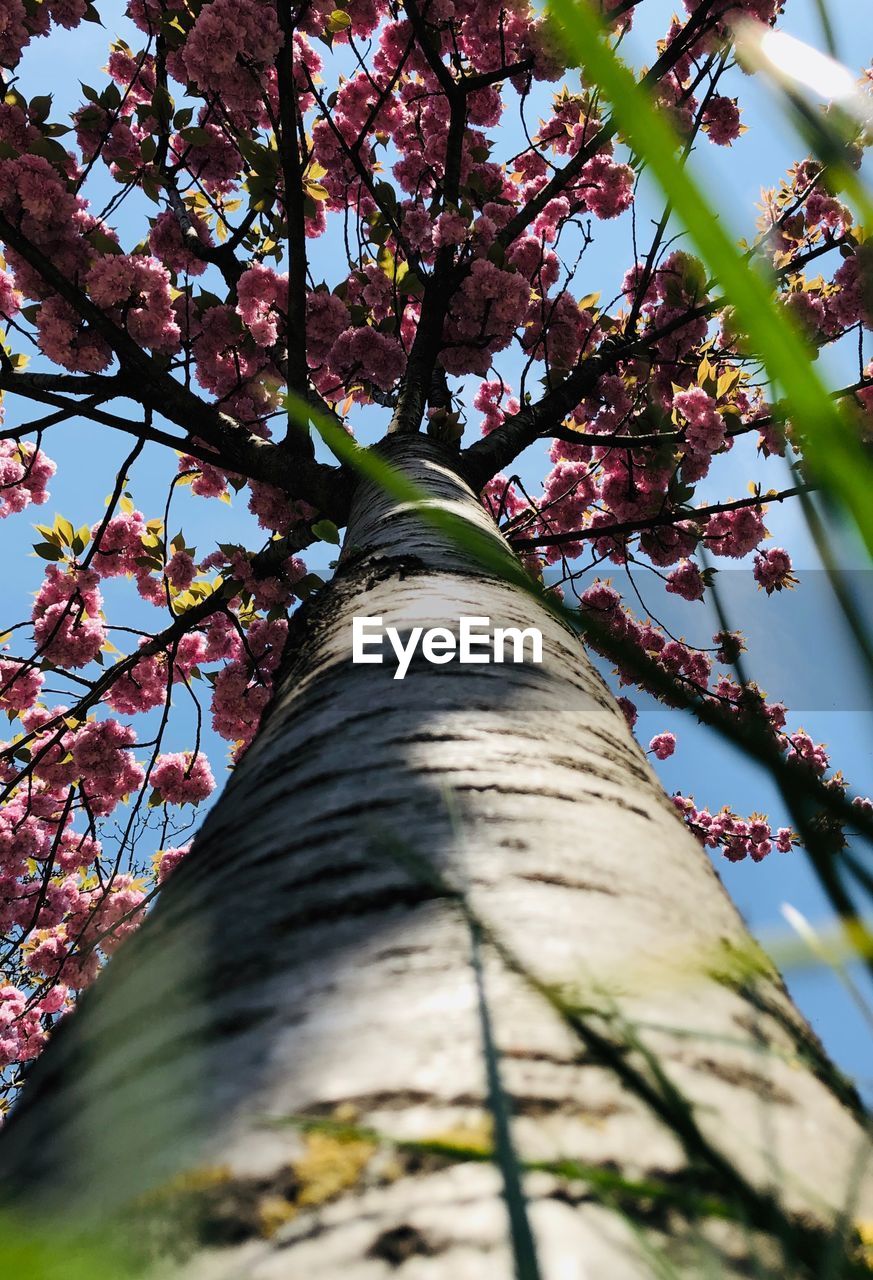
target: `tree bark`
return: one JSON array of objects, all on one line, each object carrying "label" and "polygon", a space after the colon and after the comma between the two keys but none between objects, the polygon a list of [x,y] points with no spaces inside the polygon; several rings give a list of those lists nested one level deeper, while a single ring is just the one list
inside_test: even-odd
[{"label": "tree bark", "polygon": [[[294,617],[280,688],[263,726],[148,921],[122,949],[40,1060],[0,1143],[0,1176],[6,1201],[36,1213],[87,1218],[130,1209],[163,1215],[187,1277],[372,1280],[389,1276],[488,1280],[513,1274],[500,1166],[487,1160],[496,1083],[489,1084],[482,1037],[493,1032],[542,1273],[549,1280],[658,1275],[653,1250],[680,1275],[812,1275],[835,1211],[871,1212],[862,1165],[867,1142],[861,1109],[751,940],[703,851],[684,828],[573,631],[520,587],[484,570],[411,509],[362,482],[354,501],[342,562],[334,580]],[[543,664],[431,665],[417,657],[402,681],[392,667],[351,664],[353,616],[379,615],[402,633],[472,615],[543,631]],[[439,506],[502,541],[448,452],[423,436],[393,438],[387,456]]]}]

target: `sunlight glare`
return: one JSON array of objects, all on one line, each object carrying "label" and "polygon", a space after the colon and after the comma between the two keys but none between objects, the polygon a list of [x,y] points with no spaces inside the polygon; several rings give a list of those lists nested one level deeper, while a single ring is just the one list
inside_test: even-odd
[{"label": "sunlight glare", "polygon": [[804,42],[782,31],[777,31],[752,20],[742,20],[734,26],[737,50],[757,67],[768,72],[777,80],[788,85],[801,85],[829,103],[836,103],[866,123],[873,123],[873,98],[860,91],[855,76],[846,66]]}]

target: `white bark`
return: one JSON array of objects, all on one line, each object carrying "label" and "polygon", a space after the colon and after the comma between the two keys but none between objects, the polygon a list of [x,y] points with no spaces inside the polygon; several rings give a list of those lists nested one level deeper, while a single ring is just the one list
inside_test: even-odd
[{"label": "white bark", "polygon": [[[745,1216],[762,1229],[769,1194],[813,1228],[859,1196],[870,1207],[869,1185],[857,1188],[863,1133],[851,1099],[775,975],[740,976],[751,940],[705,856],[684,828],[574,634],[519,588],[485,574],[404,506],[362,485],[347,534],[347,564],[295,628],[295,646],[272,712],[151,919],[123,951],[37,1066],[27,1096],[0,1144],[0,1173],[23,1203],[78,1213],[119,1205],[178,1169],[222,1166],[223,1223],[236,1243],[200,1250],[184,1272],[192,1278],[490,1280],[513,1273],[498,1169],[486,1163],[453,1163],[378,1146],[352,1175],[341,1170],[336,1195],[306,1192],[314,1139],[270,1118],[335,1116],[400,1141],[483,1134],[488,1110],[469,928],[461,912],[419,873],[416,860],[433,865],[532,974],[613,1020],[591,1016],[595,1039],[575,1036],[545,999],[486,947],[486,986],[519,1155],[525,1162],[571,1159],[634,1179],[654,1178],[685,1191],[740,1197]],[[779,1275],[807,1274],[759,1232],[625,1198],[621,1216],[587,1182],[540,1171],[525,1180],[545,1280],[656,1275],[646,1249],[664,1250],[679,1275],[748,1275],[752,1256]],[[393,667],[351,665],[351,618],[381,614],[387,626],[456,626],[459,615],[487,615],[495,626],[538,626],[545,636],[543,665],[433,666],[415,659],[405,681],[392,680]],[[491,522],[438,447],[420,437],[394,441],[390,457],[439,504],[487,531]],[[633,1038],[638,1037],[692,1108],[704,1149],[689,1153],[638,1081],[670,1100]],[[598,1036],[619,1049],[607,1062]]]}]

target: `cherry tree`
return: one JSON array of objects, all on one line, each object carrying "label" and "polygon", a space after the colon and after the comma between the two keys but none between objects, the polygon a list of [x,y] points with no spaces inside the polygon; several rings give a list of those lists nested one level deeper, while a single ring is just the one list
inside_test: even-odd
[{"label": "cherry tree", "polygon": [[[851,906],[835,866],[849,830],[873,813],[783,705],[741,677],[742,637],[726,625],[704,650],[672,634],[648,613],[636,583],[654,579],[692,610],[713,591],[718,562],[739,562],[769,596],[795,585],[790,551],[768,543],[767,507],[807,499],[816,479],[727,298],[664,209],[647,240],[634,212],[643,159],[627,145],[597,84],[568,65],[556,28],[526,0],[130,0],[123,14],[82,0],[1,0],[0,50],[7,92],[0,107],[1,383],[0,516],[25,522],[52,492],[52,441],[86,422],[124,450],[105,508],[80,528],[62,514],[35,527],[43,571],[29,616],[4,620],[0,704],[11,724],[2,755],[0,1065],[11,1110],[0,1144],[4,1200],[65,1221],[135,1216],[143,1265],[170,1256],[200,1276],[357,1275],[702,1275],[819,1275],[836,1248],[844,1275],[867,1273],[842,1214],[856,1215],[865,1119],[853,1088],[830,1063],[722,890],[706,853],[759,861],[807,845],[839,910]],[[853,343],[857,376],[834,390],[858,433],[871,431],[873,371],[865,346],[873,315],[865,241],[819,159],[802,157],[767,193],[751,258],[772,268],[774,296],[814,349]],[[736,17],[776,23],[779,0],[686,0],[639,73],[682,148],[731,147],[745,129],[731,34]],[[635,687],[744,741],[806,800],[791,827],[664,793],[646,759],[672,756],[673,732],[635,742]],[[543,632],[542,664],[432,665],[414,656],[406,677],[351,661],[352,619],[377,615],[403,635],[471,616]],[[121,29],[66,122],[46,92],[27,97],[27,53],[59,30],[98,21]],[[248,509],[248,541],[194,546],[175,518],[198,507]],[[611,297],[590,292],[591,263],[608,222],[629,229]],[[748,469],[751,497],[703,499],[734,447]],[[643,0],[602,0],[602,19],[620,41]],[[630,697],[610,692],[586,651],[597,650]],[[773,489],[771,461],[789,457],[795,482]],[[204,742],[227,740],[228,761]]]}]

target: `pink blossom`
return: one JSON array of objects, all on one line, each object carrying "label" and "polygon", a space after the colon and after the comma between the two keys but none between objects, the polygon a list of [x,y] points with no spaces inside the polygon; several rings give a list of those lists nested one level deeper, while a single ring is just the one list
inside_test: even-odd
[{"label": "pink blossom", "polygon": [[649,557],[653,564],[664,566],[674,564],[693,553],[699,541],[696,526],[690,521],[681,521],[672,525],[655,528],[640,535],[640,547]]},{"label": "pink blossom", "polygon": [[868,260],[856,253],[846,258],[834,274],[833,283],[839,289],[825,300],[828,313],[840,328],[849,328],[860,320],[866,329],[873,329],[873,288],[871,284],[871,272]]},{"label": "pink blossom", "polygon": [[537,359],[547,360],[549,364],[559,369],[571,369],[576,362],[583,348],[590,344],[594,328],[594,318],[589,311],[581,310],[575,300],[565,290],[556,299],[545,298],[531,305],[531,321],[524,333],[522,344]]},{"label": "pink blossom", "polygon": [[307,351],[309,365],[314,368],[324,363],[340,334],[349,327],[350,315],[344,301],[332,293],[324,289],[308,293],[306,305]]},{"label": "pink blossom", "polygon": [[824,744],[815,744],[809,735],[801,730],[787,737],[793,752],[788,757],[790,763],[798,763],[802,762],[809,766],[817,776],[821,776],[828,768],[829,760]]},{"label": "pink blossom", "polygon": [[188,632],[179,639],[172,652],[173,664],[173,677],[174,683],[179,683],[190,676],[193,670],[198,667],[206,658],[208,643],[204,634],[200,630]]},{"label": "pink blossom", "polygon": [[17,66],[22,50],[31,42],[27,24],[27,13],[23,0],[5,0],[0,18],[0,66],[11,68]]},{"label": "pink blossom", "polygon": [[825,308],[823,300],[802,289],[796,289],[783,296],[783,304],[802,333],[811,341],[818,339],[825,326]]},{"label": "pink blossom", "polygon": [[199,114],[198,125],[198,141],[193,144],[180,135],[175,135],[171,142],[171,151],[175,161],[185,166],[198,180],[210,194],[226,195],[231,191],[243,165],[243,160],[234,142],[219,125],[209,118],[209,109],[204,107]]},{"label": "pink blossom", "polygon": [[433,244],[434,225],[426,208],[419,203],[411,201],[404,201],[400,206],[403,216],[403,232],[406,239],[414,250],[426,250],[431,248]]},{"label": "pink blossom", "polygon": [[667,576],[666,589],[668,593],[676,594],[689,601],[702,600],[704,595],[705,584],[699,568],[693,561],[684,560]]},{"label": "pink blossom", "polygon": [[160,851],[156,874],[158,883],[163,884],[167,878],[188,853],[191,847],[190,843],[179,847],[170,847]]},{"label": "pink blossom", "polygon": [[486,508],[498,522],[514,518],[527,508],[527,504],[521,495],[505,474],[497,473],[481,491],[481,500]]},{"label": "pink blossom", "polygon": [[616,700],[621,710],[630,729],[633,730],[638,718],[638,713],[635,705],[628,697],[621,696]]},{"label": "pink blossom", "polygon": [[189,552],[181,550],[174,553],[167,563],[164,571],[167,579],[175,589],[182,591],[186,590],[190,586],[197,574],[197,568],[193,559]]},{"label": "pink blossom", "polygon": [[507,346],[527,309],[530,297],[530,288],[520,273],[502,270],[486,259],[478,259],[452,300],[450,314],[445,327],[445,344],[441,358],[446,371],[451,374],[474,372],[483,376],[487,373],[493,354]]},{"label": "pink blossom", "polygon": [[468,233],[468,225],[466,219],[457,212],[446,211],[438,215],[434,226],[433,239],[433,246],[437,249],[448,246],[455,246],[463,243]]},{"label": "pink blossom", "polygon": [[296,514],[284,491],[276,486],[251,480],[250,485],[249,509],[258,519],[258,524],[262,528],[285,533],[295,521]]},{"label": "pink blossom", "polygon": [[676,747],[676,738],[674,734],[670,732],[663,732],[653,737],[649,744],[649,751],[653,753],[658,760],[662,761],[667,759],[673,755]]},{"label": "pink blossom", "polygon": [[81,320],[71,306],[58,297],[53,297],[42,303],[37,316],[37,340],[40,350],[51,360],[72,372],[95,373],[103,371],[111,362],[111,350],[105,339]]},{"label": "pink blossom", "polygon": [[725,425],[723,419],[716,409],[715,402],[705,391],[698,387],[693,387],[689,390],[678,394],[674,397],[673,406],[684,418],[686,423],[685,439],[691,449],[708,454],[712,454],[722,447],[725,441]]},{"label": "pink blossom", "polygon": [[39,1012],[44,1015],[54,1015],[67,1011],[71,1003],[69,989],[63,983],[55,983],[45,995],[41,997],[38,1003]]},{"label": "pink blossom", "polygon": [[207,390],[218,396],[227,396],[257,374],[265,366],[266,356],[243,331],[242,323],[232,308],[222,305],[212,307],[203,315],[200,330],[195,339],[194,348],[197,365],[197,382]]},{"label": "pink blossom", "polygon": [[0,269],[0,316],[8,320],[15,316],[20,308],[20,295],[16,289],[14,279],[11,274],[4,270]]},{"label": "pink blossom", "polygon": [[56,857],[59,868],[65,874],[92,866],[100,857],[102,851],[100,842],[88,835],[75,831],[70,828],[63,833],[59,844],[56,849]]},{"label": "pink blossom", "polygon": [[74,769],[82,779],[82,784],[87,790],[92,811],[99,815],[108,814],[123,797],[140,788],[144,778],[144,771],[127,748],[135,744],[136,737],[132,728],[112,719],[103,721],[89,721],[73,734],[71,749]]},{"label": "pink blossom", "polygon": [[633,202],[634,173],[630,166],[617,163],[604,154],[599,154],[587,162],[582,169],[578,185],[583,195],[583,206],[598,218],[605,220],[613,219],[628,209]]},{"label": "pink blossom", "polygon": [[144,346],[156,351],[175,351],[178,347],[181,336],[172,305],[169,272],[157,259],[141,255],[109,254],[95,262],[88,274],[87,285],[93,301],[106,310],[120,323],[124,324],[132,338]]},{"label": "pink blossom", "polygon": [[138,909],[146,896],[143,889],[138,886],[130,875],[118,874],[113,879],[107,892],[102,893],[83,941],[90,942],[92,938],[99,937],[99,946],[106,955],[111,955],[123,940],[137,928],[141,918]]},{"label": "pink blossom", "polygon": [[4,1067],[11,1063],[24,1062],[36,1057],[42,1048],[46,1038],[40,1020],[39,1010],[33,1007],[28,1008],[28,1000],[24,991],[8,984],[0,987],[0,1067]]},{"label": "pink blossom", "polygon": [[760,509],[750,506],[730,511],[720,512],[710,516],[705,527],[705,540],[707,547],[717,555],[741,558],[756,548],[767,535]]},{"label": "pink blossom", "polygon": [[116,679],[105,696],[106,702],[117,712],[128,715],[150,710],[163,704],[167,695],[167,675],[165,661],[155,656],[140,659],[130,670]]},{"label": "pink blossom", "polygon": [[56,472],[56,465],[46,454],[29,442],[25,441],[18,443],[11,440],[0,440],[0,518],[22,511],[30,504],[43,505],[48,499],[47,483]]},{"label": "pink blossom", "polygon": [[97,586],[97,575],[93,571],[75,570],[64,572],[54,565],[49,565],[32,610],[34,637],[41,656],[61,667],[69,669],[83,666],[94,659],[100,651],[105,640],[105,629],[101,618],[102,598]]},{"label": "pink blossom", "polygon": [[717,94],[710,96],[703,114],[703,127],[712,142],[722,146],[731,144],[741,134],[740,114],[736,99]]},{"label": "pink blossom", "polygon": [[405,357],[401,345],[395,337],[368,326],[357,328],[348,328],[339,336],[331,349],[328,361],[332,370],[343,383],[358,376],[383,390],[389,390],[401,376],[405,363]]},{"label": "pink blossom", "polygon": [[81,22],[87,11],[87,0],[47,0],[47,6],[50,10],[53,21],[64,28],[72,29]]},{"label": "pink blossom", "polygon": [[19,661],[0,658],[0,709],[9,712],[18,713],[32,707],[39,697],[44,681],[43,672],[36,666],[29,666]]},{"label": "pink blossom", "polygon": [[[538,504],[541,513],[540,525],[551,532],[568,532],[582,527],[596,491],[590,466],[585,462],[561,458],[547,475],[543,484],[543,495]],[[570,541],[557,548],[550,547],[546,553],[548,560],[560,558],[561,553],[568,555],[580,554],[581,543]]]},{"label": "pink blossom", "polygon": [[136,574],[139,567],[137,562],[144,554],[142,540],[147,532],[145,518],[139,510],[126,513],[120,513],[109,520],[102,532],[100,523],[95,524],[91,531],[94,539],[92,565],[94,571],[100,579]]},{"label": "pink blossom", "polygon": [[263,77],[267,67],[273,65],[283,41],[275,10],[253,0],[212,0],[202,7],[180,51],[170,60],[173,71],[184,82],[189,80],[202,90],[220,95],[231,111],[251,112],[259,110],[263,92]]},{"label": "pink blossom", "polygon": [[263,265],[256,263],[247,269],[240,278],[238,286],[238,304],[236,309],[257,344],[262,347],[272,347],[278,340],[280,324],[284,324],[288,301],[288,277],[277,273]]},{"label": "pink blossom", "polygon": [[190,803],[196,805],[214,791],[215,783],[208,761],[202,753],[179,752],[159,755],[151,774],[151,782],[164,802],[179,805]]},{"label": "pink blossom", "polygon": [[754,577],[759,586],[764,588],[768,595],[794,586],[797,580],[792,573],[792,563],[789,555],[783,548],[773,548],[764,553],[759,552],[756,556],[753,567]]},{"label": "pink blossom", "polygon": [[[158,215],[149,234],[149,244],[153,254],[171,273],[178,274],[184,273],[193,276],[203,275],[207,265],[189,246],[188,240],[184,237],[179,220],[174,212],[167,210]],[[205,249],[212,245],[212,236],[206,223],[195,213],[189,210],[186,215],[198,243]]]},{"label": "pink blossom", "polygon": [[[283,651],[288,624],[282,620],[253,623],[249,628],[247,639],[248,653],[225,666],[215,681],[212,706],[214,730],[222,737],[245,744],[253,738],[272,691],[272,677]],[[249,653],[254,660],[254,671],[250,664]]]},{"label": "pink blossom", "polygon": [[808,226],[817,225],[836,235],[842,235],[852,222],[852,216],[847,207],[834,197],[819,189],[814,189],[808,196],[804,210]]},{"label": "pink blossom", "polygon": [[[501,381],[482,381],[473,399],[473,406],[484,415],[481,427],[482,435],[487,434],[502,423],[507,413],[511,415],[519,411],[520,406],[518,401],[511,393],[511,388]],[[501,407],[501,400],[507,396],[505,408]]]}]

